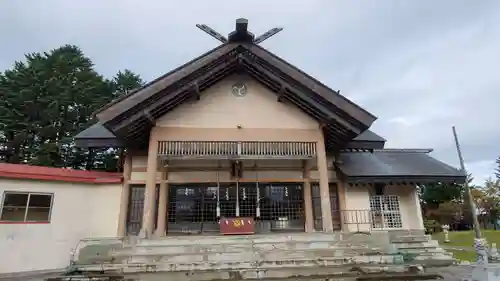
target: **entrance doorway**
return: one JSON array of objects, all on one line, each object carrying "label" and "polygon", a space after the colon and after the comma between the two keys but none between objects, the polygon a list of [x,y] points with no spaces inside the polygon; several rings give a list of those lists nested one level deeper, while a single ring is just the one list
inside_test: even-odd
[{"label": "entrance doorway", "polygon": [[256,223],[255,231],[259,233],[304,231],[304,203],[302,183],[263,183],[253,182],[248,183],[206,184],[187,184],[170,186],[168,212],[167,230],[169,234],[213,234],[219,232],[219,219],[225,217],[253,217]]}]

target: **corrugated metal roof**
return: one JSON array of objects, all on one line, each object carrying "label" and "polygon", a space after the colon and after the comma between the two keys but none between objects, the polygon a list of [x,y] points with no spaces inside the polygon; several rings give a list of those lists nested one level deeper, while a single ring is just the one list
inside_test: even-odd
[{"label": "corrugated metal roof", "polygon": [[431,150],[413,150],[403,149],[401,150],[380,150],[372,152],[345,152],[340,154],[338,166],[341,171],[349,178],[375,177],[384,178],[389,178],[393,177],[400,178],[408,177],[408,179],[433,179],[440,180],[461,181],[465,180],[465,176],[463,172],[432,157],[428,154]]}]

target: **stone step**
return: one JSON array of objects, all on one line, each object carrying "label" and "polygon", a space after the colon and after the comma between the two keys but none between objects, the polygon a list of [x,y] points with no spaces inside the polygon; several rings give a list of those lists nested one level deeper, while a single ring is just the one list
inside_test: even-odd
[{"label": "stone step", "polygon": [[225,260],[229,262],[236,261],[271,260],[306,259],[314,260],[320,258],[343,257],[348,257],[364,255],[386,255],[390,254],[381,250],[367,248],[334,248],[330,249],[318,249],[296,250],[289,249],[287,250],[249,251],[221,252],[214,252],[196,253],[192,252],[180,253],[168,253],[164,252],[159,249],[144,251],[118,251],[112,254],[114,260],[137,260],[156,261],[160,260],[165,261],[175,260],[184,261],[208,261],[206,262]]},{"label": "stone step", "polygon": [[341,234],[337,233],[323,234],[325,233],[312,233],[310,234],[303,234],[281,235],[277,234],[271,235],[252,235],[214,236],[176,236],[164,237],[153,239],[135,239],[135,242],[133,237],[129,243],[131,244],[154,246],[159,245],[163,246],[170,245],[178,246],[198,244],[198,245],[229,244],[246,244],[251,243],[255,244],[266,243],[282,243],[291,241],[298,242],[328,242],[339,241],[341,238]]},{"label": "stone step", "polygon": [[412,254],[421,254],[419,255],[428,254],[432,254],[445,253],[449,253],[444,250],[445,249],[439,248],[429,248],[425,249],[399,249],[399,252],[407,253]]},{"label": "stone step", "polygon": [[224,257],[217,261],[205,261],[201,260],[185,261],[181,259],[157,260],[153,260],[146,258],[135,257],[131,260],[121,263],[98,265],[77,265],[78,270],[91,270],[98,267],[104,270],[117,270],[130,273],[147,271],[161,272],[184,271],[221,270],[248,270],[255,269],[266,270],[278,268],[288,268],[301,267],[305,268],[316,267],[355,266],[382,264],[385,265],[398,264],[402,262],[401,256],[386,255],[382,256],[364,256],[342,257],[336,257],[313,259],[300,258],[276,260],[262,260],[240,261],[231,260]]},{"label": "stone step", "polygon": [[256,244],[248,243],[228,244],[205,244],[201,245],[197,244],[187,245],[166,245],[144,246],[143,244],[137,245],[128,245],[116,250],[120,252],[127,252],[131,254],[139,254],[147,252],[157,254],[177,254],[200,253],[221,253],[244,252],[275,251],[284,250],[289,251],[312,250],[335,249],[342,248],[363,249],[370,248],[367,246],[362,244],[358,245],[339,245],[338,242],[287,242],[283,243],[264,243]]},{"label": "stone step", "polygon": [[407,243],[393,244],[396,248],[401,249],[416,249],[433,248],[440,247],[439,243],[437,241],[433,240],[431,240],[431,241],[423,243]]},{"label": "stone step", "polygon": [[166,237],[152,240],[133,238],[121,244],[111,239],[112,245],[107,245],[107,240],[90,242],[83,244],[78,253],[76,263],[100,263],[114,261],[128,260],[136,256],[140,256],[157,259],[174,255],[183,256],[195,254],[203,254],[206,258],[213,259],[209,254],[232,254],[251,253],[258,254],[273,251],[276,258],[286,256],[294,252],[303,252],[314,259],[314,254],[309,253],[316,251],[323,256],[331,256],[341,252],[345,255],[360,255],[365,254],[372,255],[378,253],[388,253],[387,249],[383,247],[375,247],[361,241],[351,241],[352,235],[343,235],[348,241],[339,242],[339,235],[334,234],[312,233],[314,234],[270,235],[262,236],[258,235],[236,236],[202,236],[197,239],[193,237]]},{"label": "stone step", "polygon": [[395,237],[391,238],[390,242],[393,243],[406,243],[423,242],[427,242],[431,240],[433,240],[427,235],[424,235],[420,236],[403,236]]},{"label": "stone step", "polygon": [[[259,280],[294,281],[299,280],[318,281],[331,280],[354,281],[360,275],[360,271],[369,274],[376,274],[382,271],[394,274],[402,273],[408,271],[409,266],[403,265],[387,265],[383,267],[370,265],[347,265],[345,266],[322,266],[304,267],[300,266],[290,267],[282,267],[278,266],[264,270],[256,268],[244,270],[199,270],[187,272],[185,271],[145,271],[135,270],[135,272],[128,271],[130,275],[124,274],[124,278],[132,277],[139,280],[147,281],[170,280],[210,281],[217,280]],[[95,266],[96,271],[101,269]]]},{"label": "stone step", "polygon": [[[416,265],[421,266],[425,268],[429,268],[438,267],[438,268],[451,266],[457,264],[457,260],[452,257],[446,256],[436,258],[428,256],[420,256],[414,258],[410,260],[405,260],[405,264],[410,265]],[[456,280],[454,279],[449,279],[452,280]]]}]

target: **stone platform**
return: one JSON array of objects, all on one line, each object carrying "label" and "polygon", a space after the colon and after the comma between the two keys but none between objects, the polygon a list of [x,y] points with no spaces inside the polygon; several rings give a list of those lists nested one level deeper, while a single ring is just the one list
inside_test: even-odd
[{"label": "stone platform", "polygon": [[227,236],[172,236],[154,239],[142,239],[131,237],[126,239],[90,240],[83,241],[76,250],[72,268],[80,270],[114,272],[130,276],[139,276],[143,280],[154,280],[158,276],[165,278],[185,278],[182,280],[245,280],[269,278],[285,280],[294,276],[308,279],[357,276],[363,272],[401,272],[417,264],[445,266],[453,263],[454,259],[427,236],[409,233],[392,235],[387,232],[372,232],[371,234],[353,233],[315,233]]}]

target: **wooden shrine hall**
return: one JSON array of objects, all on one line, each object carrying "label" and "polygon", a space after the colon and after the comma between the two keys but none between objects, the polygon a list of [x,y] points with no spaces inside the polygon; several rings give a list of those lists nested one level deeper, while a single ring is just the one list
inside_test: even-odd
[{"label": "wooden shrine hall", "polygon": [[197,26],[219,41],[219,46],[133,91],[124,94],[95,113],[97,123],[75,136],[77,146],[87,148],[124,148],[123,183],[117,232],[119,236],[140,235],[147,237],[170,235],[235,234],[243,233],[365,231],[424,228],[417,190],[417,184],[435,182],[461,183],[466,179],[464,173],[430,156],[431,149],[385,149],[385,139],[370,130],[377,117],[258,44],[282,30],[276,27],[258,37],[249,31],[247,19],[237,19],[235,30],[226,37],[205,25]]}]

